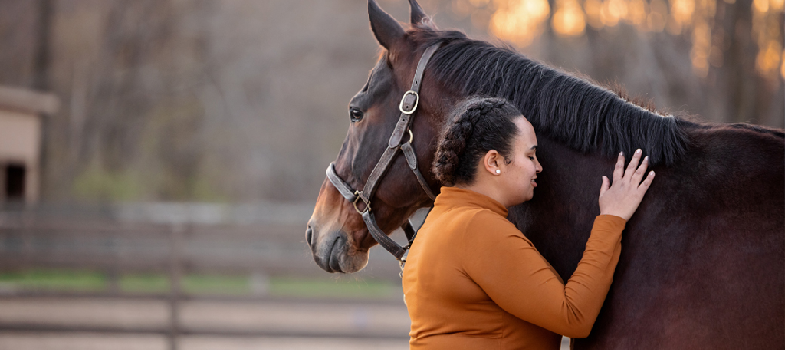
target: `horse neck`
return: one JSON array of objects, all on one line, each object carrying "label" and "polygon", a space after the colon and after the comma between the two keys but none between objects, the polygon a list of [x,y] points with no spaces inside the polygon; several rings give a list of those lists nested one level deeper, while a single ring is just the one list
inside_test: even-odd
[{"label": "horse neck", "polygon": [[538,135],[538,157],[543,167],[543,172],[538,175],[538,184],[533,200],[509,209],[509,218],[566,281],[571,275],[581,258],[595,217],[599,214],[598,198],[602,174],[610,178],[613,168],[613,161],[596,153],[581,154],[543,135]]}]

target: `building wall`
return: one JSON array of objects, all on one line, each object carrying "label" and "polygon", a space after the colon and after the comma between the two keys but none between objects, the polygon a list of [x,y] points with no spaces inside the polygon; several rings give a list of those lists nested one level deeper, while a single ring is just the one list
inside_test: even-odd
[{"label": "building wall", "polygon": [[39,156],[41,122],[38,114],[0,110],[0,171],[0,185],[0,201],[5,201],[5,188],[6,178],[5,169],[10,164],[23,164],[26,170],[25,187],[25,202],[37,202],[39,191]]}]

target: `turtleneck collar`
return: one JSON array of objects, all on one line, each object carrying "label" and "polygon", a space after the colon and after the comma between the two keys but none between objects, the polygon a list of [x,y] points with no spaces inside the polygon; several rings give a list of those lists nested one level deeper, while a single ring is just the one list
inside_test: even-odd
[{"label": "turtleneck collar", "polygon": [[466,206],[488,209],[506,218],[508,214],[508,210],[499,202],[489,197],[474,191],[453,187],[443,186],[435,201],[435,206],[457,207]]}]

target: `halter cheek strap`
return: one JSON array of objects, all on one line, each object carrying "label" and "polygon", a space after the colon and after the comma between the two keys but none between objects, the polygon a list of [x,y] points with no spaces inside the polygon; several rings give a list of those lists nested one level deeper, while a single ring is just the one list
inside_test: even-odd
[{"label": "halter cheek strap", "polygon": [[[427,48],[420,59],[413,80],[410,90],[405,92],[399,104],[400,116],[388,141],[388,145],[366,181],[362,191],[356,191],[337,174],[334,164],[332,163],[326,168],[326,176],[344,198],[353,203],[355,208],[362,217],[372,237],[398,260],[402,269],[405,262],[404,256],[416,236],[416,232],[408,221],[402,226],[410,244],[403,248],[384,233],[378,226],[371,210],[371,199],[376,189],[378,182],[387,170],[391,162],[400,149],[404,154],[407,164],[416,177],[419,184],[430,199],[435,200],[435,196],[418,168],[416,154],[412,146],[413,134],[410,128],[411,118],[416,110],[419,102],[419,90],[426,65],[441,44],[437,43]],[[402,142],[403,138],[408,133],[408,142]],[[359,208],[364,203],[363,209]]]}]

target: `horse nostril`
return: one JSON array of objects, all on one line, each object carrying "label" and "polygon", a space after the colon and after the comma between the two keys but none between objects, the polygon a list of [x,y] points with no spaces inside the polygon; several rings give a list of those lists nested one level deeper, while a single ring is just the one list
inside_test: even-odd
[{"label": "horse nostril", "polygon": [[309,246],[312,246],[312,241],[313,231],[310,225],[307,226],[306,235],[306,241]]}]

